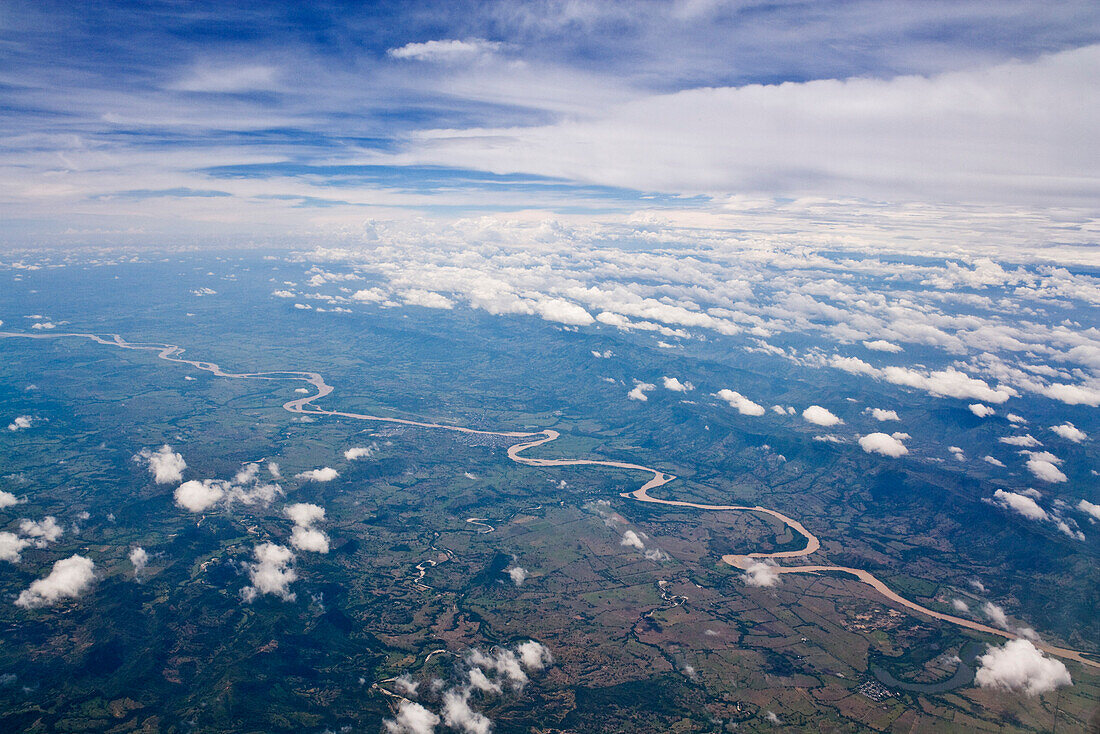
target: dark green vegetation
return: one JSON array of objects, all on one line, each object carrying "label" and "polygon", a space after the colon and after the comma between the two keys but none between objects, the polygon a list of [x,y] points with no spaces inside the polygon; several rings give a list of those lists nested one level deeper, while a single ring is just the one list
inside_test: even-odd
[{"label": "dark green vegetation", "polygon": [[[506,440],[337,419],[303,422],[280,408],[298,384],[233,381],[84,340],[0,340],[0,418],[35,415],[33,428],[0,435],[0,487],[28,500],[0,511],[0,530],[14,530],[18,519],[54,515],[67,531],[55,544],[24,550],[20,564],[0,563],[0,731],[377,731],[392,702],[371,686],[406,671],[420,680],[454,677],[454,657],[426,655],[536,638],[551,648],[557,662],[519,694],[477,701],[499,731],[721,731],[730,723],[770,729],[767,711],[791,726],[824,730],[992,728],[1081,729],[1098,697],[1097,677],[1071,665],[1076,686],[1035,701],[954,685],[943,691],[901,690],[877,703],[856,691],[875,665],[901,683],[933,686],[956,675],[950,656],[972,657],[975,635],[892,611],[869,588],[838,575],[787,577],[774,589],[749,589],[719,555],[796,547],[799,540],[767,518],[750,514],[706,513],[635,503],[617,495],[640,484],[638,474],[593,468],[525,468],[506,460]],[[302,268],[277,261],[198,261],[28,272],[0,294],[1,329],[27,330],[26,313],[72,322],[56,330],[119,332],[129,340],[171,341],[232,371],[316,369],[338,390],[323,406],[500,430],[556,428],[564,435],[541,455],[606,457],[659,467],[682,477],[657,495],[710,503],[762,504],[796,517],[819,536],[828,562],[872,570],[900,593],[946,611],[952,598],[995,601],[1051,641],[1093,650],[1100,633],[1095,533],[1084,544],[980,502],[995,489],[1028,486],[1023,476],[993,482],[978,469],[923,461],[918,454],[943,438],[979,456],[990,440],[989,423],[971,423],[966,407],[868,382],[850,383],[714,342],[669,351],[609,329],[570,334],[539,320],[465,312],[364,307],[351,314],[302,312],[268,294],[283,280],[303,280]],[[342,475],[328,484],[284,480],[285,495],[269,507],[237,505],[196,517],[172,504],[173,485],[157,485],[133,454],[166,443],[184,454],[188,479],[229,478],[247,461],[278,461],[286,477],[323,465]],[[812,440],[817,432],[796,418],[745,418],[709,396],[729,386],[768,404],[826,405],[856,426],[866,405],[896,408],[907,416],[914,456],[895,462]],[[287,542],[291,525],[280,509],[291,501],[324,505],[331,553],[298,553],[293,603],[267,595],[246,606],[239,596],[254,545]],[[98,583],[85,597],[31,612],[10,604],[16,594],[74,552],[96,561]],[[660,383],[661,375],[677,375],[700,386],[687,395],[656,389],[645,404],[625,399],[634,378]],[[655,563],[619,541],[625,528],[646,533],[671,559]],[[140,584],[126,554],[138,544],[152,556]],[[367,460],[345,461],[344,449],[375,444],[378,452]],[[518,589],[503,572],[513,561],[531,573]],[[418,586],[416,565],[435,559]],[[614,359],[593,359],[593,349],[614,351]],[[975,594],[969,580],[980,579],[989,591]],[[489,534],[466,518],[488,518]],[[206,285],[218,295],[190,295]]]}]

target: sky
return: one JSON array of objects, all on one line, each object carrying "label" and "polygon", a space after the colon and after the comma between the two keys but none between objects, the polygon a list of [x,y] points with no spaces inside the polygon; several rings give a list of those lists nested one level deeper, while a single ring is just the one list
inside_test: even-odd
[{"label": "sky", "polygon": [[868,243],[909,237],[958,249],[1003,242],[1006,250],[1076,247],[1079,261],[1097,241],[1100,183],[1100,7],[1094,2],[1014,2],[837,2],[685,0],[681,2],[427,2],[226,4],[197,2],[6,2],[0,13],[0,248],[96,245],[309,245],[371,241],[380,229],[490,218],[618,228],[659,220],[672,227],[802,234],[810,240]]}]

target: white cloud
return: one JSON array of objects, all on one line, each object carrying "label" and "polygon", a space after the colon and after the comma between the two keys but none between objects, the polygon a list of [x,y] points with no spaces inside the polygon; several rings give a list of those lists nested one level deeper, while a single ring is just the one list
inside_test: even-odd
[{"label": "white cloud", "polygon": [[808,422],[817,425],[828,427],[837,425],[843,422],[841,419],[825,408],[817,405],[811,405],[802,412],[802,417]]},{"label": "white cloud", "polygon": [[859,438],[859,444],[866,453],[876,453],[884,456],[893,457],[899,457],[908,453],[908,450],[899,438],[880,432],[875,432]]},{"label": "white cloud", "polygon": [[18,504],[19,502],[18,498],[14,494],[0,489],[0,509],[12,506]]},{"label": "white cloud", "polygon": [[987,455],[983,457],[983,461],[997,467],[1004,468],[1005,464],[1001,461],[991,456]]},{"label": "white cloud", "polygon": [[412,289],[401,294],[402,301],[406,304],[436,309],[450,310],[454,308],[454,302],[441,294],[435,292],[418,289]]},{"label": "white cloud", "polygon": [[992,389],[984,380],[971,377],[953,367],[924,374],[908,368],[892,366],[883,369],[882,374],[885,380],[893,384],[911,387],[923,390],[935,396],[976,399],[997,404],[1004,403],[1010,398],[1019,395],[1013,388],[1003,386]]},{"label": "white cloud", "polygon": [[325,517],[325,509],[317,505],[308,503],[297,503],[284,508],[284,514],[295,523],[290,540],[292,546],[300,550],[322,553],[329,553],[329,540],[326,534],[312,527],[315,523],[323,521]]},{"label": "white cloud", "polygon": [[854,196],[880,200],[891,196],[921,200],[1014,201],[1050,197],[1065,200],[1065,181],[1087,182],[1073,187],[1072,197],[1083,198],[1097,194],[1090,178],[1098,146],[1084,136],[1095,112],[1091,104],[1067,105],[1066,99],[1092,100],[1092,81],[1100,70],[1100,46],[1085,46],[1028,60],[981,66],[930,76],[859,77],[736,87],[702,87],[617,101],[540,126],[423,132],[415,162],[502,171],[518,171],[644,190],[707,193],[716,191],[815,196]]},{"label": "white cloud", "polygon": [[654,384],[637,381],[635,381],[635,386],[628,393],[628,398],[634,400],[646,402],[648,399],[646,392],[656,389],[656,385]]},{"label": "white cloud", "polygon": [[490,54],[500,49],[502,44],[477,38],[465,40],[448,39],[409,43],[403,46],[387,50],[387,55],[395,59],[443,63],[452,63],[460,61],[466,61]]},{"label": "white cloud", "polygon": [[420,684],[416,681],[406,672],[392,681],[398,692],[405,696],[416,697]]},{"label": "white cloud", "polygon": [[634,548],[641,551],[645,551],[645,544],[637,532],[628,529],[623,533],[620,545]]},{"label": "white cloud", "polygon": [[295,503],[284,508],[284,514],[289,518],[297,525],[304,527],[310,527],[315,523],[323,521],[326,514],[325,509],[315,504],[307,503]]},{"label": "white cloud", "polygon": [[960,447],[954,446],[949,446],[948,451],[953,455],[955,459],[961,462],[965,461],[965,454],[964,450]]},{"label": "white cloud", "polygon": [[146,550],[139,546],[135,546],[129,554],[129,559],[134,568],[135,575],[139,577],[147,565],[148,559],[148,554]]},{"label": "white cloud", "polygon": [[344,453],[345,459],[351,461],[368,458],[372,456],[376,449],[376,448],[373,444],[368,447],[354,447],[347,449]]},{"label": "white cloud", "polygon": [[33,417],[28,415],[16,416],[6,428],[10,431],[15,431],[24,430],[30,427],[33,421]]},{"label": "white cloud", "polygon": [[481,713],[473,711],[469,704],[470,691],[468,688],[460,690],[449,690],[443,694],[443,720],[446,725],[467,734],[488,734],[491,729],[491,721]]},{"label": "white cloud", "polygon": [[20,520],[20,533],[31,539],[36,548],[43,548],[49,543],[54,542],[62,536],[63,530],[61,526],[57,524],[56,519],[52,516],[47,516],[38,522],[25,519]]},{"label": "white cloud", "polygon": [[738,392],[728,389],[720,389],[716,395],[717,397],[725,401],[732,407],[738,410],[739,414],[751,416],[760,416],[765,413],[765,409],[760,405],[747,398]]},{"label": "white cloud", "polygon": [[182,481],[182,473],[187,467],[182,455],[173,451],[169,445],[165,444],[155,452],[148,448],[144,449],[135,456],[135,460],[145,461],[157,484],[166,484]]},{"label": "white cloud", "polygon": [[20,537],[12,532],[0,531],[0,560],[6,561],[12,563],[17,563],[21,561],[21,551],[31,544],[29,540]]},{"label": "white cloud", "polygon": [[746,585],[757,587],[769,587],[777,585],[780,581],[778,572],[775,566],[765,562],[758,561],[750,564],[741,577]]},{"label": "white cloud", "polygon": [[246,564],[252,586],[244,587],[241,592],[242,599],[247,603],[251,603],[261,594],[270,594],[278,596],[286,601],[294,601],[297,595],[289,590],[289,585],[298,579],[295,569],[288,567],[295,559],[294,553],[287,547],[271,543],[263,543],[254,548],[255,563]]},{"label": "white cloud", "polygon": [[1065,439],[1076,443],[1080,443],[1088,439],[1087,434],[1074,426],[1071,422],[1067,422],[1064,424],[1050,427],[1055,433]]},{"label": "white cloud", "polygon": [[506,572],[517,587],[522,586],[529,574],[527,570],[519,566],[512,566],[506,569]]},{"label": "white cloud", "polygon": [[498,694],[502,692],[502,688],[499,684],[492,682],[484,672],[479,667],[474,667],[468,671],[468,678],[470,687],[476,690],[488,693],[494,693]]},{"label": "white cloud", "polygon": [[1005,611],[1000,607],[990,602],[985,602],[982,607],[983,612],[995,625],[1004,629],[1012,629],[1007,617]]},{"label": "white cloud", "polygon": [[55,562],[51,571],[46,577],[33,581],[28,588],[20,593],[14,604],[29,609],[53,604],[64,598],[74,598],[79,596],[91,586],[95,578],[93,561],[83,556],[75,555]]},{"label": "white cloud", "polygon": [[1006,416],[1007,420],[1014,424],[1027,424],[1028,420],[1021,416],[1014,413],[1008,413]]},{"label": "white cloud", "polygon": [[966,602],[957,598],[952,600],[952,606],[953,610],[959,613],[969,613],[969,607]]},{"label": "white cloud", "polygon": [[768,710],[765,715],[765,719],[770,723],[774,725],[781,725],[782,721],[774,711]]},{"label": "white cloud", "polygon": [[552,664],[553,658],[548,648],[537,641],[530,640],[517,645],[517,652],[524,667],[531,672],[540,671]]},{"label": "white cloud", "polygon": [[334,469],[330,467],[324,467],[322,468],[305,471],[295,475],[295,478],[316,482],[329,482],[340,476],[339,473]]},{"label": "white cloud", "polygon": [[535,302],[533,308],[544,320],[576,326],[585,326],[594,323],[593,317],[582,307],[559,298],[545,298]]},{"label": "white cloud", "polygon": [[402,700],[398,705],[398,710],[394,719],[386,719],[383,723],[387,734],[433,734],[435,727],[441,722],[440,717],[420,704],[407,700]]},{"label": "white cloud", "polygon": [[881,340],[865,341],[862,343],[868,350],[892,353],[899,353],[903,351],[902,347],[896,344],[880,339]]},{"label": "white cloud", "polygon": [[877,408],[868,408],[873,418],[881,422],[890,421],[899,421],[900,417],[896,411]]},{"label": "white cloud", "polygon": [[984,418],[995,414],[996,411],[990,407],[980,403],[975,403],[968,406],[970,411],[975,415],[981,418]]},{"label": "white cloud", "polygon": [[194,513],[201,513],[211,508],[223,499],[230,484],[221,480],[191,480],[180,485],[174,492],[175,503],[180,507]]},{"label": "white cloud", "polygon": [[1026,434],[1022,436],[1000,437],[998,441],[1005,444],[1022,447],[1035,447],[1041,445],[1039,441],[1029,434]]},{"label": "white cloud", "polygon": [[1041,452],[1030,452],[1030,457],[1025,464],[1028,470],[1037,478],[1050,483],[1063,483],[1068,480],[1067,476],[1056,466],[1062,463],[1061,459],[1046,451]]},{"label": "white cloud", "polygon": [[1083,499],[1079,501],[1077,508],[1089,515],[1096,520],[1100,520],[1100,506]]},{"label": "white cloud", "polygon": [[666,376],[662,378],[664,388],[676,392],[685,392],[694,390],[694,385],[690,382],[682,382],[675,377],[670,377]]},{"label": "white cloud", "polygon": [[1030,520],[1044,520],[1049,519],[1048,513],[1039,506],[1032,497],[999,489],[994,492],[994,502],[1006,508],[1011,509]]},{"label": "white cloud", "polygon": [[325,533],[316,529],[299,526],[295,526],[292,530],[290,542],[292,546],[299,550],[314,552],[325,554],[329,552],[329,540]]},{"label": "white cloud", "polygon": [[1021,692],[1031,696],[1047,693],[1059,687],[1072,684],[1071,676],[1062,662],[1045,656],[1029,640],[1017,639],[1008,641],[1000,648],[988,647],[986,653],[979,658],[979,667],[975,675],[975,682],[981,687],[1002,689]]}]

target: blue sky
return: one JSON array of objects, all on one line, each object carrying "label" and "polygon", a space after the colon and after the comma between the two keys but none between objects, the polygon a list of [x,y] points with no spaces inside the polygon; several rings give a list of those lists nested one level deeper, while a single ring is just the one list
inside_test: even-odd
[{"label": "blue sky", "polygon": [[6,221],[0,246],[132,243],[298,241],[356,230],[362,221],[482,215],[487,212],[629,220],[641,211],[721,211],[733,201],[831,200],[1074,209],[1077,223],[1092,221],[1100,185],[1100,150],[1093,122],[1100,110],[1100,6],[1093,2],[1046,3],[1038,14],[1032,2],[571,2],[530,3],[274,3],[233,8],[223,3],[114,3],[6,2],[0,9],[0,216]]}]

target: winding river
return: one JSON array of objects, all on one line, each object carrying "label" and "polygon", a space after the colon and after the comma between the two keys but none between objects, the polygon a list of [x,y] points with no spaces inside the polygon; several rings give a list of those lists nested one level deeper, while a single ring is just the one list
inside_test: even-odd
[{"label": "winding river", "polygon": [[[743,571],[758,563],[774,564],[776,560],[808,556],[820,550],[819,539],[799,522],[775,510],[759,506],[713,505],[662,499],[651,496],[649,492],[675,480],[675,476],[647,466],[626,462],[590,459],[557,459],[533,458],[520,454],[559,439],[560,433],[551,429],[534,432],[480,430],[459,426],[323,409],[312,404],[335,391],[318,372],[282,371],[251,373],[226,372],[216,363],[182,358],[184,349],[177,345],[127,341],[115,333],[106,337],[94,334],[74,333],[31,334],[15,332],[0,332],[0,338],[52,339],[57,338],[86,338],[100,344],[126,349],[155,352],[160,359],[190,366],[223,378],[242,379],[303,381],[313,386],[317,392],[284,403],[283,408],[294,413],[390,423],[464,433],[522,439],[507,449],[508,458],[519,464],[538,467],[567,466],[602,466],[646,473],[653,475],[644,485],[632,492],[622,493],[622,497],[641,502],[708,511],[752,512],[771,516],[807,539],[806,547],[798,550],[723,556],[722,561]],[[779,574],[807,574],[838,573],[851,575],[889,600],[920,615],[976,631],[1009,639],[1019,638],[1016,633],[933,610],[900,596],[870,572],[860,569],[829,565],[773,565],[772,570]],[[1036,647],[1050,654],[1099,669],[1100,664],[1082,652],[1033,641]]]}]

